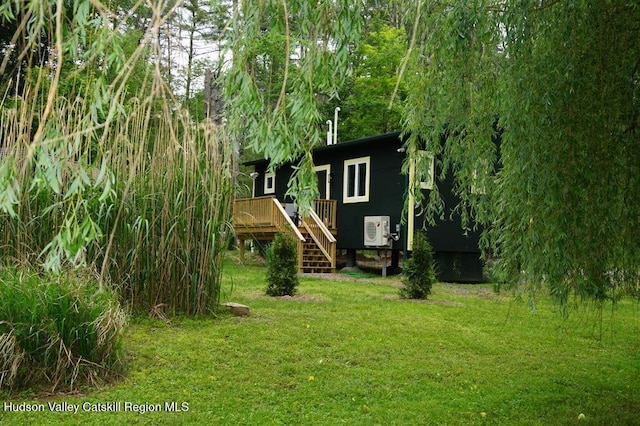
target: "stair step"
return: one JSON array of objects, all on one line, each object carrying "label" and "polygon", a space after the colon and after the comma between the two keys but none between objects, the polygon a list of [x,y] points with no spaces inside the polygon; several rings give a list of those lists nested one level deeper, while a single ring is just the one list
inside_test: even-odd
[{"label": "stair step", "polygon": [[330,273],[335,272],[335,268],[332,267],[332,262],[328,259],[326,257],[322,251],[312,239],[306,230],[301,230],[302,235],[306,240],[302,245],[302,264],[300,268],[303,273]]},{"label": "stair step", "polygon": [[310,268],[303,268],[303,273],[331,273],[335,272],[333,268],[329,267],[312,267]]},{"label": "stair step", "polygon": [[322,261],[324,260],[328,261],[328,259],[326,259],[324,255],[316,255],[306,256],[306,255],[302,257],[305,260],[313,260]]}]

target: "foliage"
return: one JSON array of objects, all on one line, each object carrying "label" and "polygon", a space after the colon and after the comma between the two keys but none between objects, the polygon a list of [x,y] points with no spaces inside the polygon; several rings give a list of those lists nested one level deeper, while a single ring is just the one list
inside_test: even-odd
[{"label": "foliage", "polygon": [[436,280],[434,262],[432,248],[426,236],[423,232],[417,231],[414,236],[412,254],[403,264],[402,278],[403,286],[400,291],[401,297],[415,299],[425,299],[431,292],[432,287]]},{"label": "foliage", "polygon": [[[219,301],[220,289],[221,257],[226,250],[231,233],[229,216],[232,198],[231,165],[233,153],[228,142],[220,136],[220,129],[208,121],[195,126],[184,122],[174,129],[178,133],[173,137],[168,123],[160,121],[154,123],[151,132],[148,127],[139,127],[148,111],[143,105],[134,105],[127,123],[122,123],[122,135],[129,135],[118,138],[111,150],[114,154],[112,163],[116,171],[115,180],[125,183],[116,191],[122,201],[110,215],[105,215],[106,227],[112,230],[106,248],[109,252],[95,251],[96,257],[103,266],[104,275],[119,283],[122,299],[137,310],[147,311],[157,306],[163,307],[171,313],[179,312],[196,315],[210,313]],[[135,169],[130,168],[129,164],[137,164]],[[174,139],[179,134],[181,140]]]},{"label": "foliage", "polygon": [[[473,219],[487,227],[482,240],[486,251],[491,250],[504,279],[512,283],[522,282],[548,285],[559,302],[566,306],[570,294],[597,299],[614,298],[637,287],[640,261],[640,241],[635,237],[640,229],[639,156],[629,154],[638,150],[638,132],[640,103],[638,77],[639,40],[636,33],[640,10],[632,1],[585,2],[488,1],[480,0],[449,5],[426,1],[421,8],[415,5],[416,24],[405,78],[412,89],[406,103],[405,130],[410,136],[408,153],[427,140],[430,148],[441,156],[442,174],[453,172],[456,178],[456,194],[463,200],[459,209],[470,227]],[[499,164],[495,142],[498,129],[501,137]],[[482,195],[470,190],[473,186],[485,188]],[[431,200],[431,212],[436,211],[438,200]],[[445,144],[438,142],[445,127]]]},{"label": "foliage", "polygon": [[48,387],[50,391],[64,390],[73,391],[84,385],[100,383],[118,376],[123,367],[122,339],[127,320],[126,315],[118,303],[116,293],[111,289],[101,285],[93,278],[70,273],[61,275],[38,275],[28,270],[4,269],[0,272],[0,390],[18,390],[31,387]]},{"label": "foliage", "polygon": [[[0,131],[5,159],[0,166],[0,254],[4,259],[56,271],[69,266],[99,270],[101,282],[112,282],[120,288],[123,301],[137,309],[148,310],[160,305],[173,312],[207,314],[218,303],[221,267],[220,256],[227,245],[232,194],[231,165],[235,152],[224,130],[208,121],[197,122],[179,106],[164,78],[162,51],[156,33],[178,6],[148,6],[123,0],[110,3],[112,10],[103,3],[81,0],[68,9],[62,0],[52,9],[47,1],[13,2],[0,8],[4,20],[28,29],[31,43],[23,52],[34,50],[41,36],[51,40],[50,61],[43,65],[25,54],[24,90],[15,96],[7,95],[0,105]],[[140,25],[129,22],[138,12],[144,23]],[[123,15],[123,4],[132,7]]]},{"label": "foliage", "polygon": [[289,234],[278,233],[273,242],[267,251],[267,280],[268,284],[266,293],[271,296],[282,296],[287,295],[291,296],[295,293],[298,282],[298,256],[296,242]]},{"label": "foliage", "polygon": [[[640,10],[636,2],[626,0],[592,1],[478,0],[462,2],[394,1],[387,10],[375,1],[365,2],[370,16],[398,16],[397,7],[404,7],[404,25],[409,35],[408,51],[398,68],[407,91],[402,114],[403,131],[408,136],[406,172],[423,149],[435,153],[439,183],[453,174],[459,206],[445,206],[461,216],[465,228],[482,227],[483,254],[500,259],[496,264],[504,281],[551,288],[559,303],[565,307],[571,294],[588,299],[616,299],[623,293],[637,291],[640,256],[640,156],[634,154],[638,148],[640,121],[640,80],[639,76],[640,38],[636,36]],[[292,1],[255,8],[240,39],[234,45],[234,66],[227,84],[234,107],[229,112],[231,121],[242,119],[249,140],[276,164],[299,157],[322,139],[315,97],[327,93],[332,100],[335,92],[323,90],[344,84],[349,67],[338,59],[359,39],[355,33],[363,27],[340,1],[334,4],[346,14],[331,21],[340,23],[340,28],[329,32],[331,43],[322,45],[316,22],[325,22],[326,15]],[[271,27],[285,35],[285,60],[293,57],[293,46],[309,46],[302,40],[314,39],[309,53],[324,54],[320,46],[336,46],[331,68],[341,76],[330,87],[326,83],[327,72],[321,56],[310,55],[301,57],[299,79],[283,87],[277,107],[267,108],[248,65],[254,58],[246,53],[264,36],[259,24],[264,16],[270,16]],[[446,213],[437,185],[427,194],[416,185],[410,185],[430,224]],[[314,176],[309,170],[313,159],[306,154],[289,189],[302,201],[315,194]],[[426,171],[416,170],[415,182],[424,180]],[[400,82],[394,103],[401,99]],[[289,13],[283,5],[293,5]]]},{"label": "foliage", "polygon": [[[222,1],[215,2],[199,0],[185,0],[176,14],[177,26],[173,31],[178,31],[173,36],[173,42],[166,47],[173,50],[176,57],[183,53],[178,50],[182,47],[186,50],[186,62],[172,78],[172,83],[178,83],[178,92],[184,92],[184,98],[186,102],[191,104],[191,108],[198,106],[202,108],[204,103],[189,103],[195,91],[194,82],[196,78],[202,78],[205,74],[205,69],[220,68],[223,59],[218,60],[220,65],[216,66],[211,59],[198,59],[209,56],[213,53],[220,55],[223,50],[224,34],[227,30],[230,17],[230,4]],[[175,61],[174,69],[184,61]],[[186,41],[181,40],[186,37]],[[186,42],[186,46],[181,45]]]},{"label": "foliage", "polygon": [[395,103],[389,105],[395,91],[398,78],[398,70],[406,49],[406,30],[395,28],[378,22],[373,24],[368,34],[364,37],[355,52],[353,83],[345,87],[346,96],[340,105],[343,118],[339,123],[340,139],[344,141],[400,130],[401,124],[402,101],[406,96],[406,89],[402,83],[401,89],[396,95]]},{"label": "foliage", "polygon": [[[317,192],[310,150],[325,140],[324,119],[319,110],[321,99],[334,98],[350,71],[349,47],[357,40],[361,26],[360,2],[345,0],[317,3],[300,0],[273,2],[246,0],[241,5],[242,13],[235,13],[229,46],[234,58],[224,79],[228,126],[241,143],[271,159],[274,166],[287,161],[300,161],[289,184],[289,192],[294,195],[302,211],[308,211]],[[268,90],[262,83],[266,80],[276,84],[277,90]]]}]

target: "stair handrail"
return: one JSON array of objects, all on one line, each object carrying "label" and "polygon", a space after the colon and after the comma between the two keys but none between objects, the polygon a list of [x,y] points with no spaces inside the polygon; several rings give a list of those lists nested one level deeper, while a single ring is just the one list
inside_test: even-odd
[{"label": "stair handrail", "polygon": [[337,241],[333,235],[329,230],[322,220],[312,208],[309,212],[309,215],[320,229],[327,239],[331,242],[335,242]]},{"label": "stair handrail", "polygon": [[[330,254],[329,250],[333,251],[335,250],[331,250],[331,245],[335,244],[336,240],[317,214],[312,208],[303,219],[302,224],[326,258],[331,262],[333,267],[335,261],[334,257]],[[306,216],[310,218],[320,230],[328,244],[324,244],[321,239],[313,230],[305,220]],[[330,247],[325,247],[327,245]]]},{"label": "stair handrail", "polygon": [[[282,205],[277,198],[273,198],[273,202],[278,210],[282,215],[284,217],[285,221],[289,226],[290,230],[292,230],[294,235],[299,241],[304,242],[305,238],[304,237],[293,222],[288,214]],[[277,227],[282,231],[286,232],[286,229],[282,229],[278,226]],[[279,221],[275,224],[279,225]]]}]

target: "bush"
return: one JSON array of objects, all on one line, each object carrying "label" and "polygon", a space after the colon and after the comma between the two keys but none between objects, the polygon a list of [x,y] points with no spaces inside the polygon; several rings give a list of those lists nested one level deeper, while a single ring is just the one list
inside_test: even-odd
[{"label": "bush", "polygon": [[294,239],[288,235],[279,233],[267,251],[267,277],[268,285],[266,293],[271,296],[293,295],[298,282],[297,248]]},{"label": "bush", "polygon": [[404,262],[402,278],[403,286],[400,291],[401,298],[424,299],[431,293],[432,286],[435,281],[435,272],[432,248],[426,236],[421,232],[417,232],[414,237],[413,244],[413,250],[411,258]]},{"label": "bush", "polygon": [[126,321],[126,316],[113,292],[99,285],[91,278],[67,275],[51,275],[39,276],[29,271],[6,269],[0,271],[0,391],[47,387],[52,392],[58,390],[73,391],[84,385],[98,385],[118,376],[123,366],[122,347],[121,343]]}]

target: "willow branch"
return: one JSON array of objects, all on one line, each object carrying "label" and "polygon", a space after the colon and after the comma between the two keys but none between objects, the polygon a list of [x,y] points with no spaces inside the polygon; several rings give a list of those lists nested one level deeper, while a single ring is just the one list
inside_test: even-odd
[{"label": "willow branch", "polygon": [[391,109],[393,105],[394,100],[397,95],[399,89],[400,83],[406,70],[407,65],[412,52],[415,47],[416,42],[419,23],[420,21],[422,5],[422,0],[419,0],[417,5],[416,16],[414,24],[411,41],[409,47],[405,56],[403,59],[398,75],[392,96],[391,97],[388,108]]}]

